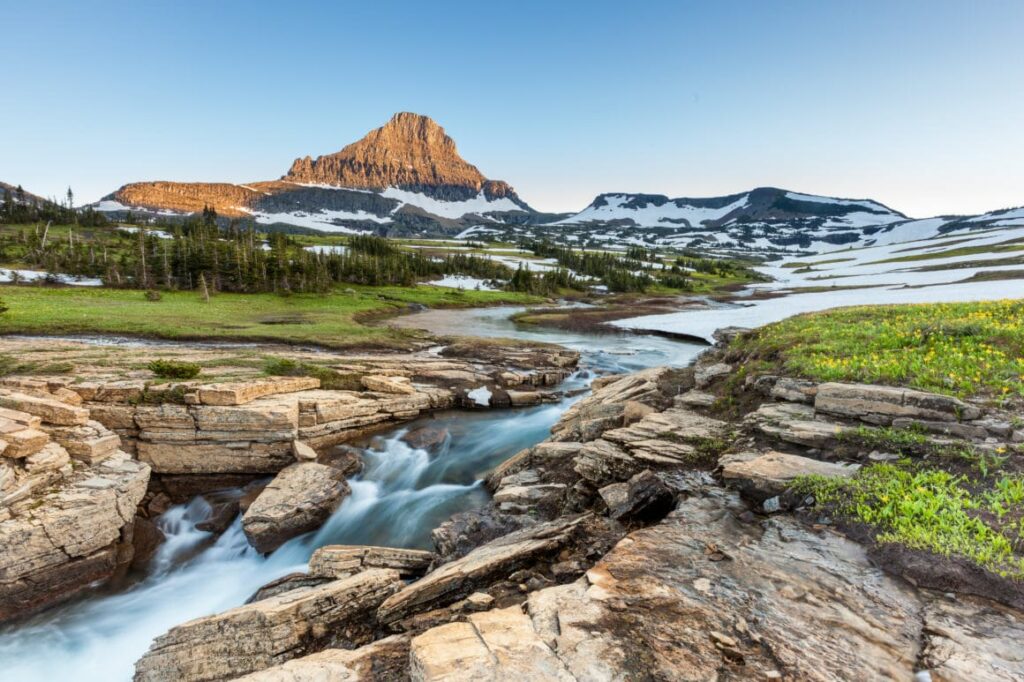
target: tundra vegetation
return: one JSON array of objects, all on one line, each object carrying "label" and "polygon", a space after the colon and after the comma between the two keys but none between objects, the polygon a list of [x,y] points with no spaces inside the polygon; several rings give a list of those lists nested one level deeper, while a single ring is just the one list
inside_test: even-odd
[{"label": "tundra vegetation", "polygon": [[[795,490],[814,500],[816,517],[833,517],[858,537],[865,533],[879,546],[898,546],[911,551],[924,551],[977,566],[1012,581],[1024,580],[1024,444],[989,442],[929,432],[917,425],[899,428],[861,425],[838,434],[839,451],[874,454],[852,478],[801,477]],[[988,407],[1010,432],[1023,433],[1024,379],[1024,302],[1015,300],[966,303],[855,307],[797,316],[736,337],[729,350],[734,360],[744,365],[747,374],[776,374],[813,380],[900,385],[953,396]],[[728,389],[734,393],[745,389],[734,381]]]}]

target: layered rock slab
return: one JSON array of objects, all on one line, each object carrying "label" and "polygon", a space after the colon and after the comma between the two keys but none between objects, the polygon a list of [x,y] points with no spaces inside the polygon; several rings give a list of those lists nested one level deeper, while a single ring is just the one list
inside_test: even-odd
[{"label": "layered rock slab", "polygon": [[316,649],[331,641],[359,644],[368,639],[373,629],[372,613],[379,604],[402,585],[397,570],[375,569],[317,587],[293,590],[215,615],[193,620],[173,628],[167,633],[155,639],[149,650],[136,664],[135,682],[202,682],[231,679],[282,664]]},{"label": "layered rock slab", "polygon": [[[19,502],[2,511],[6,516],[0,523],[0,614],[0,620],[26,614],[36,608],[69,596],[98,580],[110,578],[118,564],[117,545],[134,519],[137,506],[145,494],[150,472],[149,467],[120,451],[93,467],[82,469],[65,478],[45,494]],[[63,461],[67,461],[67,454],[57,444],[49,444],[63,454]]]}]

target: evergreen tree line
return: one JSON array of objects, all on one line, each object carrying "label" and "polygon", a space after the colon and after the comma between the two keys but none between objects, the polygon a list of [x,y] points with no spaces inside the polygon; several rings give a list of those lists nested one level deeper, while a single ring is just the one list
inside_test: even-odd
[{"label": "evergreen tree line", "polygon": [[73,205],[73,192],[69,187],[65,201],[42,200],[27,193],[20,185],[13,189],[3,188],[0,206],[0,224],[29,224],[39,222],[50,222],[54,224],[90,226],[104,226],[109,224],[106,217],[90,208],[76,210]]},{"label": "evergreen tree line", "polygon": [[[339,284],[389,285],[410,286],[423,279],[458,274],[489,280],[514,280],[514,270],[499,262],[471,254],[452,254],[442,258],[401,250],[384,238],[358,235],[349,238],[349,248],[341,253],[321,253],[303,248],[292,236],[274,232],[264,239],[251,227],[233,222],[228,228],[218,228],[216,211],[210,209],[158,234],[139,227],[131,237],[107,240],[78,238],[46,239],[46,227],[29,228],[0,238],[0,259],[17,252],[20,260],[34,267],[70,275],[101,278],[106,286],[142,289],[202,289],[232,292],[324,292]],[[554,287],[553,277],[517,281],[515,285],[531,291]]]},{"label": "evergreen tree line", "polygon": [[524,247],[540,257],[553,258],[563,267],[571,270],[579,275],[601,280],[612,292],[643,292],[654,283],[654,278],[644,270],[651,267],[637,259],[619,256],[610,253],[581,251],[557,245],[547,240],[527,242]]}]

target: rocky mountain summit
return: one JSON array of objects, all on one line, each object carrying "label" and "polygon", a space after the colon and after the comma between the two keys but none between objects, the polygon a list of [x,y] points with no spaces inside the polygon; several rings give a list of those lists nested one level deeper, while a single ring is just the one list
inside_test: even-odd
[{"label": "rocky mountain summit", "polygon": [[275,225],[285,229],[306,228],[329,232],[374,232],[390,235],[421,234],[455,234],[476,223],[525,222],[539,215],[519,198],[508,183],[489,179],[459,155],[454,141],[435,120],[404,111],[356,142],[333,154],[296,159],[287,173],[278,180],[243,184],[215,183],[142,182],[125,185],[96,204],[95,209],[120,217],[130,211],[137,215],[169,219],[195,213],[208,206],[227,218],[249,218],[262,225]]},{"label": "rocky mountain summit", "polygon": [[487,200],[506,198],[521,202],[506,182],[487,180],[476,167],[462,159],[453,140],[440,125],[428,117],[408,112],[396,113],[385,125],[370,132],[365,137],[335,153],[313,159],[308,156],[296,159],[282,180],[303,184],[321,184],[342,187],[381,190],[391,187],[417,192],[448,201],[462,201],[474,198],[482,193]]}]

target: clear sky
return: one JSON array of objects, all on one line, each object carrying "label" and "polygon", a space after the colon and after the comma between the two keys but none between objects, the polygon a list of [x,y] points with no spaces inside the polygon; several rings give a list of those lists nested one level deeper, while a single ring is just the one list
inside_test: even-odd
[{"label": "clear sky", "polygon": [[509,181],[524,199],[540,210],[579,210],[599,192],[622,191],[708,197],[768,185],[827,195],[876,199],[913,216],[976,212],[1024,204],[1024,0],[869,0],[670,2],[426,2],[265,2],[0,0],[0,62],[5,67],[0,99],[0,179],[47,196],[61,195],[69,184],[80,200],[94,200],[129,181],[162,179],[242,182],[277,178],[300,156],[334,152],[402,110],[428,114],[448,129],[463,155],[489,177]]}]

